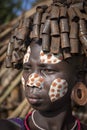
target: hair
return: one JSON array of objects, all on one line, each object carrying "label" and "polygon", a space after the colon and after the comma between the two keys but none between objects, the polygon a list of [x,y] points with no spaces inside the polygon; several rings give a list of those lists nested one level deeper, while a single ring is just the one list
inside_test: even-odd
[{"label": "hair", "polygon": [[81,61],[81,65],[80,69],[83,73],[83,71],[87,72],[87,4],[86,0],[53,0],[53,3],[50,5],[49,6],[45,5],[41,6],[37,6],[36,11],[33,15],[28,18],[21,19],[17,24],[13,30],[12,33],[8,46],[6,60],[6,67],[13,67],[18,68],[18,69],[22,67],[24,54],[26,53],[27,48],[30,44],[32,40],[33,39],[37,39],[42,45],[42,50],[45,52],[50,52],[56,55],[61,51],[64,58],[65,60],[74,56],[82,56],[84,60]]}]

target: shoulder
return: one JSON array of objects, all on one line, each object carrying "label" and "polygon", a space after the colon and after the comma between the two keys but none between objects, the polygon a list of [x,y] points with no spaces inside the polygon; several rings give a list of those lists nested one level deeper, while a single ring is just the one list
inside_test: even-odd
[{"label": "shoulder", "polygon": [[82,123],[81,124],[81,130],[87,130],[87,125]]},{"label": "shoulder", "polygon": [[24,121],[24,119],[22,118],[10,118],[12,119],[7,119],[10,121],[14,123],[19,125],[20,126],[22,130],[25,130]]}]

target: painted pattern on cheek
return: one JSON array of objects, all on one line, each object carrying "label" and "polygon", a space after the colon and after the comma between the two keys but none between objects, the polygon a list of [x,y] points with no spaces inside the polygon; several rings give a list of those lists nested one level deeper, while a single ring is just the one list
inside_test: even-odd
[{"label": "painted pattern on cheek", "polygon": [[23,63],[25,63],[29,61],[29,59],[31,51],[30,46],[29,46],[27,50],[27,52],[24,56]]},{"label": "painted pattern on cheek", "polygon": [[32,86],[30,87],[35,86],[39,88],[42,88],[43,87],[44,79],[43,77],[35,73],[32,73],[28,78],[26,85],[30,86]]},{"label": "painted pattern on cheek", "polygon": [[57,55],[51,54],[53,53],[44,53],[41,49],[40,56],[40,62],[43,63],[53,64],[58,63],[63,60],[63,57],[61,53],[60,53]]},{"label": "painted pattern on cheek", "polygon": [[25,88],[25,80],[23,76],[22,76],[21,80],[23,88],[24,90]]},{"label": "painted pattern on cheek", "polygon": [[56,79],[52,82],[49,92],[49,96],[51,101],[53,102],[62,97],[67,93],[68,89],[68,84],[66,80],[59,78],[57,79]]}]

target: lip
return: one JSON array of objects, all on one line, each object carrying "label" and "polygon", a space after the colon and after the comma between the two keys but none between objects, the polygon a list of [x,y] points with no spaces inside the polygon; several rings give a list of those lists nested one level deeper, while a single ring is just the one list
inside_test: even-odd
[{"label": "lip", "polygon": [[30,96],[32,97],[28,97],[29,103],[32,104],[37,104],[41,102],[43,100],[41,98],[34,96]]}]

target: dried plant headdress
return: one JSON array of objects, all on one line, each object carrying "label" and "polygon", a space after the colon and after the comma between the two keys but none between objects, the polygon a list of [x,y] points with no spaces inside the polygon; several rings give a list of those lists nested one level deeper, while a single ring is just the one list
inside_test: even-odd
[{"label": "dried plant headdress", "polygon": [[17,68],[19,68],[22,66],[23,62],[23,58],[25,53],[28,46],[31,42],[32,39],[36,38],[42,42],[42,48],[44,52],[51,52],[56,55],[57,54],[61,51],[63,55],[64,59],[66,59],[73,56],[74,55],[84,55],[86,63],[87,66],[87,1],[85,0],[53,0],[53,3],[49,6],[44,5],[42,6],[38,6],[36,9],[36,13],[32,16],[28,18],[22,19],[21,20],[13,30],[10,41],[8,45],[8,47],[6,59],[6,65],[7,67],[11,67],[13,66]]}]

